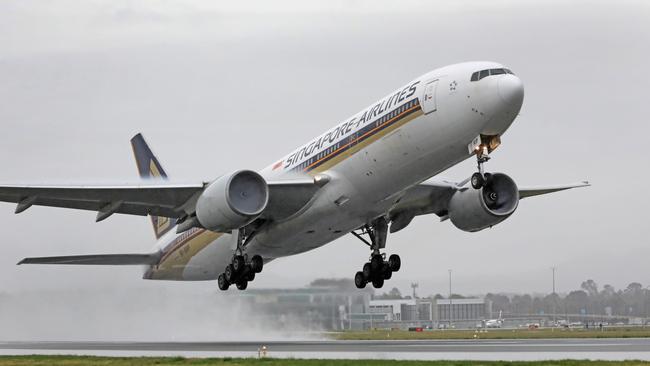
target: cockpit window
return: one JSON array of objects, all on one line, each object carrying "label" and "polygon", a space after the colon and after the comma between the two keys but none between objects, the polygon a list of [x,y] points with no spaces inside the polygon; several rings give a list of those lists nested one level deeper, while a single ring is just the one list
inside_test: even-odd
[{"label": "cockpit window", "polygon": [[477,81],[491,75],[510,74],[514,75],[511,70],[504,68],[497,68],[495,69],[488,69],[475,72],[472,75],[470,81]]}]

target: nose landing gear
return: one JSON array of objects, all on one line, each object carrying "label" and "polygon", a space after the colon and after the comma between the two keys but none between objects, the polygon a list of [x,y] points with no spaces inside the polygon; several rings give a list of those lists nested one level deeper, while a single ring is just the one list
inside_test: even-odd
[{"label": "nose landing gear", "polygon": [[[373,221],[371,225],[365,225],[359,234],[353,230],[352,234],[370,247],[372,251],[369,262],[365,263],[362,270],[356,273],[354,279],[356,287],[361,289],[365,287],[367,283],[372,283],[373,287],[378,288],[383,287],[384,281],[391,278],[393,272],[397,272],[401,267],[401,260],[399,256],[395,254],[391,255],[386,261],[386,254],[380,253],[380,249],[384,249],[386,242],[388,230],[388,224],[386,219],[382,217]],[[361,236],[365,234],[369,236],[370,242]]]},{"label": "nose landing gear", "polygon": [[487,146],[483,145],[478,147],[476,152],[478,171],[474,173],[471,177],[471,184],[474,189],[479,189],[484,187],[488,184],[491,177],[491,173],[485,173],[484,170],[483,164],[490,160],[489,151]]}]

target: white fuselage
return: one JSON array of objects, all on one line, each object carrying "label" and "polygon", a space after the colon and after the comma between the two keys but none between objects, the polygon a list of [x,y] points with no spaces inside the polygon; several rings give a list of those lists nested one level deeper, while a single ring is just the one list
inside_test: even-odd
[{"label": "white fuselage", "polygon": [[[331,178],[301,210],[289,217],[266,226],[251,240],[245,249],[249,255],[259,254],[267,260],[297,254],[322,246],[387,213],[406,190],[471,156],[468,145],[478,135],[502,135],[516,117],[521,106],[521,100],[513,104],[513,94],[523,93],[520,80],[512,74],[497,75],[470,82],[471,75],[479,70],[503,68],[500,64],[489,62],[472,62],[453,65],[432,71],[416,79],[297,149],[260,172],[265,179],[274,181],[308,175],[325,174]],[[179,235],[172,232],[162,237],[157,247],[164,255],[159,264],[150,268],[144,278],[176,280],[215,280],[230,261],[236,245],[236,235],[214,233],[200,229],[193,229]]]}]

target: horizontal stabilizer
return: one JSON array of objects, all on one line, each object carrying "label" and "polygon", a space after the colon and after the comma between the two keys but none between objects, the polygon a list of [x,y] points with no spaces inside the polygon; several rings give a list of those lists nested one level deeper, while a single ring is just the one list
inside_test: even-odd
[{"label": "horizontal stabilizer", "polygon": [[113,254],[91,255],[66,256],[44,257],[36,257],[26,258],[17,263],[18,265],[25,264],[56,264],[79,265],[151,265],[157,263],[160,257],[159,253],[154,253],[150,254]]},{"label": "horizontal stabilizer", "polygon": [[519,194],[521,199],[528,197],[546,194],[560,191],[575,188],[586,187],[592,185],[588,182],[584,181],[578,183],[562,185],[551,186],[545,187],[519,187]]}]

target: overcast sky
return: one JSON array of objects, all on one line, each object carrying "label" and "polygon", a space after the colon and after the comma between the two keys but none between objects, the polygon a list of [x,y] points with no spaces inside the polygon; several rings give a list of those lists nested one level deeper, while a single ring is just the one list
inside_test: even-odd
[{"label": "overcast sky", "polygon": [[[422,294],[447,293],[447,268],[454,270],[454,291],[467,294],[494,291],[549,292],[551,287],[551,266],[557,266],[558,291],[575,289],[587,278],[621,287],[635,280],[649,286],[650,230],[648,220],[650,169],[647,150],[650,128],[647,109],[650,80],[650,3],[646,1],[470,1],[438,2],[416,1],[229,2],[195,1],[0,1],[0,181],[16,183],[133,182],[137,174],[128,140],[134,133],[143,132],[172,178],[183,183],[209,179],[235,169],[259,169],[417,76],[441,66],[464,61],[489,60],[503,63],[523,80],[526,94],[523,109],[486,168],[510,174],[520,186],[592,181],[593,187],[523,200],[514,216],[492,229],[473,234],[461,232],[435,216],[418,218],[405,230],[389,237],[388,252],[401,254],[404,268],[385,285],[409,291],[409,282],[419,282]],[[181,289],[203,293],[216,290],[216,283],[154,283],[141,280],[140,268],[58,267],[14,266],[19,259],[29,256],[150,251],[155,241],[147,218],[116,215],[98,225],[93,222],[96,213],[35,207],[16,217],[13,205],[0,203],[0,221],[3,231],[0,261],[0,292],[35,291],[42,289]],[[308,253],[273,262],[250,287],[301,287],[319,276],[352,277],[368,256],[367,248],[350,236]],[[473,173],[475,162],[471,159],[442,174],[459,181]]]}]

